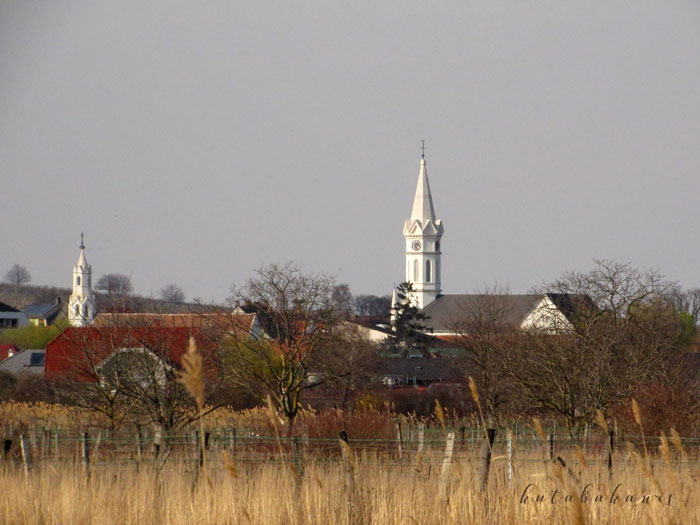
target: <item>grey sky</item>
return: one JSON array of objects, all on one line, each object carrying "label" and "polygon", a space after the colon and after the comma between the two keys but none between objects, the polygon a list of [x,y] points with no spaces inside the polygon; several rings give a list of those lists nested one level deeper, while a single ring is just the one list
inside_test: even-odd
[{"label": "grey sky", "polygon": [[387,294],[403,277],[403,221],[409,216],[419,165],[420,139],[426,139],[428,170],[437,216],[444,221],[443,289],[455,294],[498,281],[519,292],[570,269],[589,269],[593,258],[612,258],[658,269],[685,286],[699,286],[700,62],[700,3],[696,1],[508,2],[205,2],[19,2],[0,3],[0,203],[3,213],[1,272],[17,262],[28,266],[36,283],[69,286],[81,230],[86,231],[87,256],[96,275],[113,272],[131,273],[138,293],[156,293],[166,282],[180,283],[189,297],[224,300],[232,283],[242,283],[260,263],[295,260],[308,270],[333,272],[356,293]]}]

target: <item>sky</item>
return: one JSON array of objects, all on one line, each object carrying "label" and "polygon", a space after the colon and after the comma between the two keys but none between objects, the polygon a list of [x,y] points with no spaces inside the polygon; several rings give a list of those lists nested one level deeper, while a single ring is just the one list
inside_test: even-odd
[{"label": "sky", "polygon": [[418,174],[421,140],[426,140],[426,159],[436,214],[444,222],[442,284],[444,293],[467,293],[499,282],[520,293],[570,270],[590,270],[594,259],[612,259],[658,270],[685,287],[700,287],[700,206],[700,1],[534,1],[180,2],[176,1],[48,2],[0,1],[0,205],[4,215],[0,244],[0,275],[16,262],[29,268],[34,283],[69,287],[82,230],[95,277],[108,273],[130,274],[136,293],[155,296],[166,283],[180,284],[189,299],[222,302],[262,264],[295,260],[307,272],[331,272],[355,293],[386,294],[404,278],[403,221],[409,217]]}]

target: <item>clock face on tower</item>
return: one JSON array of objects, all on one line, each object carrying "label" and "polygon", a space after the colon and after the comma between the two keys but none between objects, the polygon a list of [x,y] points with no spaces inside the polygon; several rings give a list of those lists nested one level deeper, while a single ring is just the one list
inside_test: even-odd
[{"label": "clock face on tower", "polygon": [[414,240],[411,245],[412,249],[415,251],[419,251],[421,248],[421,242],[418,240]]}]

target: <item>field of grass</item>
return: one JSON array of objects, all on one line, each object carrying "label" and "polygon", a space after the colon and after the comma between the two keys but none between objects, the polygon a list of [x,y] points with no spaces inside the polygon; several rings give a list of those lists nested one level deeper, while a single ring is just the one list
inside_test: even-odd
[{"label": "field of grass", "polygon": [[[425,429],[422,449],[417,429],[404,427],[402,440],[398,440],[392,425],[382,425],[376,413],[359,417],[362,424],[350,422],[358,429],[374,425],[380,435],[375,438],[349,436],[348,461],[344,460],[342,443],[336,438],[308,436],[314,420],[330,419],[337,428],[343,417],[309,413],[298,424],[303,434],[296,446],[273,431],[263,435],[249,428],[260,414],[238,414],[236,438],[222,429],[234,424],[220,415],[209,419],[205,428],[212,434],[201,469],[194,430],[170,435],[159,458],[153,457],[153,436],[145,432],[139,441],[132,429],[110,432],[87,426],[89,416],[63,408],[0,406],[0,427],[14,442],[0,464],[0,524],[223,524],[244,523],[267,524],[307,524],[570,523],[700,523],[700,465],[694,439],[631,436],[619,439],[613,458],[612,472],[607,469],[605,433],[601,430],[583,441],[558,439],[553,461],[546,460],[549,445],[531,428],[515,441],[509,476],[506,431],[499,430],[493,448],[487,486],[483,492],[478,480],[483,434],[470,429],[465,432],[437,423]],[[89,428],[89,466],[82,463],[82,430]],[[451,461],[445,461],[446,436],[453,431],[457,437]],[[27,473],[17,441],[22,432],[31,460]],[[56,431],[42,431],[47,427],[61,430],[56,446]],[[38,432],[30,423],[41,423]]]}]

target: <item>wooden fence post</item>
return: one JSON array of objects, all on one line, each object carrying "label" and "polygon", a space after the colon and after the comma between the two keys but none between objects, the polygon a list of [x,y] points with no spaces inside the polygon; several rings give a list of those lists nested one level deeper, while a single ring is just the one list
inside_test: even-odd
[{"label": "wooden fence post", "polygon": [[614,448],[614,431],[610,428],[608,439],[608,446],[606,450],[606,460],[608,471],[610,477],[612,475],[612,471],[613,463],[612,456]]},{"label": "wooden fence post", "polygon": [[420,472],[422,468],[422,458],[423,454],[424,444],[425,424],[420,422],[418,429],[418,446],[416,462],[417,462],[417,471]]},{"label": "wooden fence post", "polygon": [[481,448],[478,475],[480,490],[485,491],[487,483],[492,453],[492,448],[496,433],[496,429],[490,428],[487,431],[487,440],[485,440]]},{"label": "wooden fence post", "polygon": [[54,431],[54,457],[57,458],[59,457],[59,428],[61,427],[56,427]]},{"label": "wooden fence post", "polygon": [[89,453],[89,448],[88,433],[84,432],[82,436],[82,454],[81,452],[82,461],[85,473],[89,475],[89,464],[90,460]]},{"label": "wooden fence post", "polygon": [[508,472],[508,480],[510,484],[512,482],[513,474],[513,467],[512,463],[513,457],[513,432],[509,430],[507,440],[507,450]]},{"label": "wooden fence post", "polygon": [[447,489],[449,482],[449,478],[453,453],[455,437],[454,431],[447,434],[443,461],[441,471],[439,485],[439,499],[442,500],[447,499]]},{"label": "wooden fence post", "polygon": [[138,461],[141,461],[143,453],[143,443],[142,430],[140,425],[137,425],[137,457]]},{"label": "wooden fence post", "polygon": [[25,476],[28,476],[31,469],[32,468],[31,455],[29,444],[24,434],[20,434],[20,441],[21,453],[25,474]]},{"label": "wooden fence post", "polygon": [[548,435],[547,444],[547,449],[548,459],[549,461],[553,461],[554,457],[554,447],[555,443],[554,434],[550,434]]},{"label": "wooden fence post", "polygon": [[162,444],[162,428],[160,424],[156,424],[154,431],[154,438],[153,442],[154,454],[154,458],[157,459],[160,455]]},{"label": "wooden fence post", "polygon": [[400,421],[396,421],[397,439],[397,443],[398,457],[401,458],[403,457],[402,436],[402,430]]},{"label": "wooden fence post", "polygon": [[231,428],[229,434],[229,452],[233,455],[235,451],[236,447],[236,444],[237,432],[236,428]]},{"label": "wooden fence post", "polygon": [[355,466],[354,455],[349,443],[347,433],[343,430],[338,433],[339,442],[345,467],[346,486],[347,494],[348,522],[352,524],[359,523],[363,523],[363,514],[357,491],[355,480]]},{"label": "wooden fence post", "polygon": [[3,448],[2,457],[4,461],[8,458],[9,454],[13,441],[12,439],[5,439],[3,444]]}]

